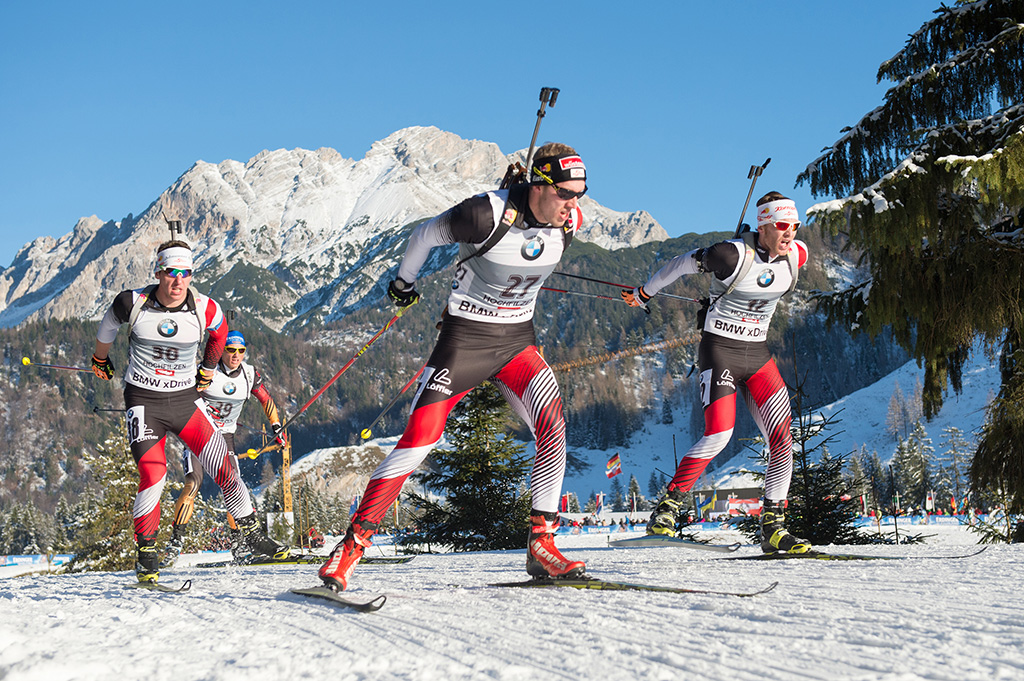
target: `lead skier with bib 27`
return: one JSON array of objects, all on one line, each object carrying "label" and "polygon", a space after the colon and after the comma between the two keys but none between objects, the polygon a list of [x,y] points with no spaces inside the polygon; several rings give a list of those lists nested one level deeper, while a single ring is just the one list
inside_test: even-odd
[{"label": "lead skier with bib 27", "polygon": [[432,247],[459,243],[459,261],[438,339],[424,370],[406,429],[396,446],[375,470],[344,538],[318,572],[328,588],[345,590],[355,567],[384,516],[401,491],[402,485],[440,439],[450,412],[460,399],[486,379],[494,384],[520,417],[529,425],[536,439],[536,457],[531,476],[532,505],[526,569],[532,576],[563,578],[583,575],[585,563],[566,559],[554,545],[554,532],[559,526],[557,513],[566,459],[565,428],[560,392],[552,371],[536,348],[533,320],[536,298],[543,283],[557,265],[582,219],[577,203],[586,191],[586,167],[577,152],[563,143],[540,146],[530,168],[529,183],[489,192],[471,197],[415,229],[388,295],[398,307],[407,307],[419,299],[413,284]]},{"label": "lead skier with bib 27", "polygon": [[[158,248],[155,272],[158,283],[142,289],[122,291],[115,299],[100,323],[92,361],[93,373],[105,380],[112,380],[115,369],[108,355],[121,325],[129,324],[129,358],[125,374],[126,423],[131,451],[139,472],[139,486],[133,509],[134,528],[138,551],[136,572],[139,582],[156,583],[159,575],[159,560],[156,545],[160,516],[160,500],[166,480],[165,438],[168,431],[179,436],[221,488],[226,510],[236,518],[244,540],[254,553],[285,556],[290,549],[266,537],[259,525],[235,457],[230,454],[225,439],[209,415],[199,393],[209,387],[224,348],[228,328],[219,304],[190,288],[194,257],[187,243],[178,240],[166,242]],[[205,330],[208,334],[202,364],[197,367],[198,348]]]},{"label": "lead skier with bib 27", "polygon": [[682,275],[711,271],[710,303],[703,326],[698,358],[705,423],[704,435],[682,456],[675,473],[648,524],[647,534],[673,535],[685,494],[690,491],[708,464],[729,442],[735,425],[736,391],[741,389],[750,412],[769,446],[769,460],[765,476],[764,499],[761,517],[762,547],[763,552],[805,553],[811,549],[810,543],[789,533],[784,526],[784,510],[793,471],[791,416],[788,390],[766,345],[768,327],[780,298],[791,290],[809,254],[805,243],[794,238],[801,223],[795,203],[778,192],[770,192],[757,201],[758,232],[675,257],[640,287],[622,292],[623,299],[632,306],[645,306],[652,296]]}]

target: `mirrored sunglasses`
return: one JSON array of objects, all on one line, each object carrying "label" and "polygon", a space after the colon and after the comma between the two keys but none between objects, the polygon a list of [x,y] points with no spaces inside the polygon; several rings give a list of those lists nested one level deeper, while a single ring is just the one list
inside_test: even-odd
[{"label": "mirrored sunglasses", "polygon": [[786,231],[791,228],[795,231],[797,231],[801,225],[801,222],[775,222],[774,225],[777,230],[782,231]]},{"label": "mirrored sunglasses", "polygon": [[167,268],[163,270],[164,274],[171,278],[175,278],[179,277],[188,278],[192,276],[192,270],[190,269]]}]

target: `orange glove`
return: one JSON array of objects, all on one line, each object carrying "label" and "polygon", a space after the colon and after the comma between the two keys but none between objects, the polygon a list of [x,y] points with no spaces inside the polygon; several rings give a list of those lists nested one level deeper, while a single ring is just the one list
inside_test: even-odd
[{"label": "orange glove", "polygon": [[651,297],[645,293],[642,286],[639,286],[631,291],[627,289],[623,289],[621,292],[621,297],[626,303],[632,307],[640,307],[647,308],[647,304]]},{"label": "orange glove", "polygon": [[92,357],[91,367],[94,374],[100,378],[107,381],[111,380],[113,378],[115,369],[109,358],[98,359],[95,354]]}]

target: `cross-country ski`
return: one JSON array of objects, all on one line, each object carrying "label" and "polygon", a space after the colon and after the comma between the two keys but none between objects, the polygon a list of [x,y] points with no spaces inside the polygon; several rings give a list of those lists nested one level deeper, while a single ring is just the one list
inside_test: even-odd
[{"label": "cross-country ski", "polygon": [[387,599],[384,594],[373,597],[368,600],[364,597],[349,597],[322,586],[299,589],[291,589],[290,593],[309,598],[327,601],[340,607],[366,613],[377,611],[383,606]]},{"label": "cross-country ski", "polygon": [[984,552],[989,547],[983,547],[977,550],[965,553],[950,555],[877,555],[813,550],[803,553],[785,553],[781,552],[765,553],[729,557],[728,560],[758,560],[762,561],[785,560],[795,560],[854,561],[889,560],[958,560],[976,556]]},{"label": "cross-country ski", "polygon": [[127,588],[131,588],[162,593],[183,593],[189,591],[191,587],[191,580],[187,580],[176,586],[172,586],[168,584],[152,582],[131,582],[125,585]]},{"label": "cross-country ski", "polygon": [[616,540],[609,540],[608,545],[617,548],[646,548],[669,547],[684,548],[705,551],[724,553],[736,552],[743,545],[738,542],[731,544],[717,544],[694,541],[680,538],[661,535],[646,535],[639,537]]},{"label": "cross-country ski", "polygon": [[747,592],[737,592],[695,588],[664,586],[607,580],[591,577],[581,579],[536,579],[514,582],[494,583],[489,586],[498,587],[521,588],[567,588],[593,590],[626,591],[646,591],[679,594],[696,594],[749,597],[771,592],[779,584],[775,581],[763,589]]}]

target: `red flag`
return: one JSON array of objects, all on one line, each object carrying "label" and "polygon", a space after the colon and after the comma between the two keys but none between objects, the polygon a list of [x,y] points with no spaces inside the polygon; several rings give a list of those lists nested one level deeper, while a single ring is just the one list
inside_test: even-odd
[{"label": "red flag", "polygon": [[564,493],[561,497],[560,512],[564,513],[568,513],[568,497],[569,497],[568,493]]}]

